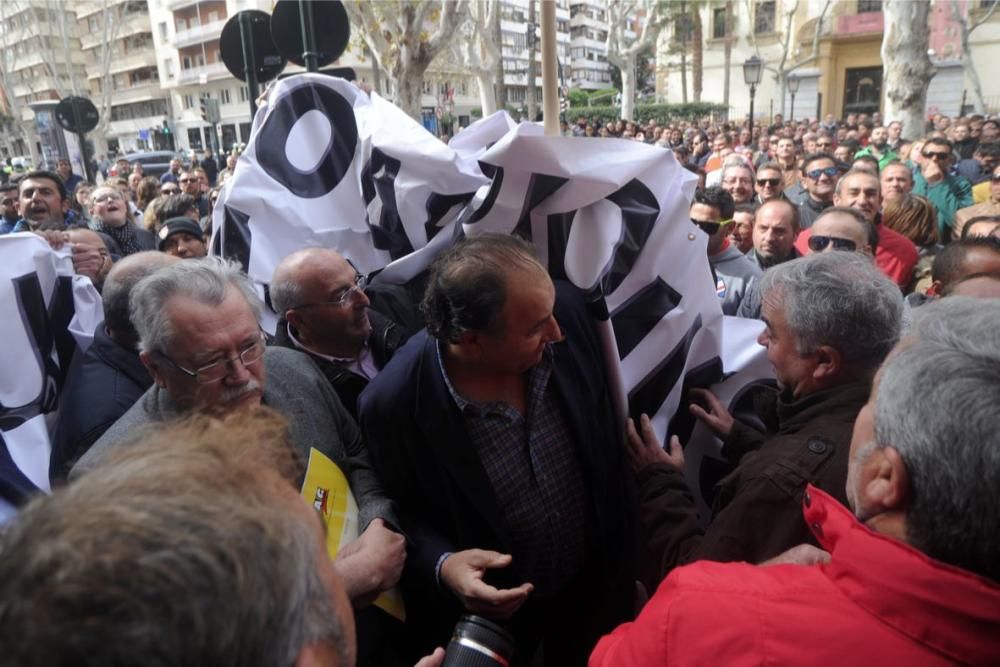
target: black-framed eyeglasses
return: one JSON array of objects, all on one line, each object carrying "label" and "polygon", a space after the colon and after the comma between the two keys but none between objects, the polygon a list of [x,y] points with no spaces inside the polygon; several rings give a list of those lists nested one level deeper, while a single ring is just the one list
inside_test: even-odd
[{"label": "black-framed eyeglasses", "polygon": [[833,178],[837,176],[839,172],[836,167],[828,167],[820,169],[816,169],[806,172],[806,176],[812,180],[817,180],[824,174],[831,178]]},{"label": "black-framed eyeglasses", "polygon": [[835,237],[819,235],[812,235],[808,241],[808,247],[814,252],[823,252],[829,245],[833,245],[834,250],[855,252],[858,246],[854,241]]},{"label": "black-framed eyeglasses", "polygon": [[922,156],[926,159],[938,161],[944,161],[950,158],[951,154],[947,152],[935,152],[922,152]]},{"label": "black-framed eyeglasses", "polygon": [[355,298],[358,294],[363,293],[368,284],[368,277],[362,274],[356,273],[353,284],[342,289],[335,298],[327,301],[302,304],[295,306],[289,310],[296,310],[324,306],[329,306],[342,307],[353,302]]},{"label": "black-framed eyeglasses", "polygon": [[817,148],[826,149],[832,148],[833,144],[831,143],[821,143],[817,142],[816,146]]},{"label": "black-framed eyeglasses", "polygon": [[266,347],[263,332],[259,332],[254,341],[241,350],[236,358],[224,358],[193,370],[188,369],[176,363],[165,354],[161,352],[156,353],[178,370],[191,377],[199,384],[210,384],[220,381],[229,375],[231,366],[238,361],[246,368],[259,361],[263,357]]},{"label": "black-framed eyeglasses", "polygon": [[768,186],[773,187],[777,187],[783,180],[779,178],[772,178],[770,179],[758,179],[757,182],[759,184],[763,187]]}]

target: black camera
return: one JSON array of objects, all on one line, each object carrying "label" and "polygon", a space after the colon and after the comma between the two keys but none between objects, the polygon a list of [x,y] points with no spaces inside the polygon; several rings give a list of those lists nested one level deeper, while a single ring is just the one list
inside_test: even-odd
[{"label": "black camera", "polygon": [[506,667],[510,664],[514,651],[514,639],[503,627],[485,618],[474,615],[464,615],[456,625],[452,637],[447,647],[443,667],[492,667],[497,666]]}]

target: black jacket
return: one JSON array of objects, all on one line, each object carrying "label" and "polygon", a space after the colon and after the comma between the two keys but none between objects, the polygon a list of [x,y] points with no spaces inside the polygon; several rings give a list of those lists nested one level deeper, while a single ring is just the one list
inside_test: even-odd
[{"label": "black jacket", "polygon": [[81,358],[74,359],[60,398],[60,410],[50,463],[50,474],[53,479],[64,479],[69,469],[93,444],[96,440],[126,412],[153,383],[137,352],[122,346],[107,334],[103,322],[96,329],[93,342]]},{"label": "black jacket", "polygon": [[[279,320],[272,344],[308,354],[319,367],[353,418],[357,421],[357,412],[358,398],[368,383],[367,379],[320,356],[310,353],[295,345],[288,334],[288,324],[284,318]],[[408,336],[396,323],[373,310],[369,309],[368,313],[372,328],[368,342],[376,367],[381,370],[400,346],[405,342]]]}]

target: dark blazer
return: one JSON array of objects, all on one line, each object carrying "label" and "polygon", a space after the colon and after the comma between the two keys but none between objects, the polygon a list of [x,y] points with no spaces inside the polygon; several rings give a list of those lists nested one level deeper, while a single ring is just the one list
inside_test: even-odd
[{"label": "dark blazer", "polygon": [[[436,583],[436,566],[443,553],[478,548],[510,553],[510,544],[489,478],[467,436],[462,415],[451,397],[439,368],[436,340],[423,331],[412,337],[360,396],[360,421],[374,467],[388,494],[397,502],[409,545],[402,586],[414,632],[429,644],[442,645],[462,611],[455,598]],[[555,316],[565,335],[565,341],[555,344],[551,380],[570,424],[587,485],[586,519],[591,578],[588,600],[593,600],[593,615],[609,628],[632,615],[635,501],[623,468],[622,435],[614,421],[600,344],[580,292],[570,285],[557,283]],[[520,585],[503,569],[490,571],[489,582],[501,588]]]},{"label": "dark blazer", "polygon": [[[288,322],[282,317],[278,323],[273,341],[274,345],[298,351],[307,354],[316,364],[333,387],[344,406],[356,421],[358,417],[357,408],[359,396],[368,383],[367,379],[341,366],[301,348],[295,345],[288,333]],[[380,371],[406,339],[406,334],[396,323],[373,310],[369,309],[368,314],[372,329],[368,342],[376,366]]]},{"label": "dark blazer", "polygon": [[60,400],[59,420],[55,435],[50,463],[50,473],[53,479],[64,479],[70,468],[108,428],[130,409],[154,381],[140,360],[138,352],[122,346],[107,334],[103,322],[96,329],[93,342],[81,358],[75,361],[68,375]]}]

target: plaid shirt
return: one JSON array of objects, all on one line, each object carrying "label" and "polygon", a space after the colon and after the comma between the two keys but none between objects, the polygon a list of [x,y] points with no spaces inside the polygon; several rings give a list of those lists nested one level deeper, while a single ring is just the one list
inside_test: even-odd
[{"label": "plaid shirt", "polygon": [[521,579],[535,584],[535,597],[556,592],[581,570],[586,554],[585,510],[587,499],[582,469],[572,439],[572,434],[549,379],[552,371],[552,349],[547,347],[541,363],[530,371],[525,416],[504,402],[475,403],[460,396],[452,385],[445,370],[439,341],[438,360],[442,375],[452,398],[462,413],[469,437],[491,482],[511,542],[513,561],[510,566]]}]

